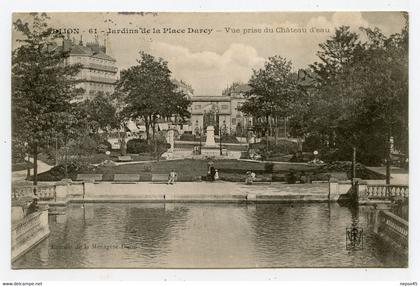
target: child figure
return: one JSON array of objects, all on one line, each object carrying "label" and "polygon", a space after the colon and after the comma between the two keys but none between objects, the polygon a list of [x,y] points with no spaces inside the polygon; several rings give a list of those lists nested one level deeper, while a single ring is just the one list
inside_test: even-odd
[{"label": "child figure", "polygon": [[168,184],[172,184],[170,185],[174,184],[177,176],[177,173],[172,169],[170,173],[169,172]]},{"label": "child figure", "polygon": [[219,176],[218,169],[215,169],[214,180],[218,180],[219,178]]}]

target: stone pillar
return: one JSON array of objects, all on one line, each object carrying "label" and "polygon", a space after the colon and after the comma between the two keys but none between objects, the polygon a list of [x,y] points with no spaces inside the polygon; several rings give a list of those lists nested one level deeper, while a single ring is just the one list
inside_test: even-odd
[{"label": "stone pillar", "polygon": [[356,181],[354,185],[355,185],[356,191],[355,189],[356,195],[356,199],[359,204],[362,203],[363,203],[369,200],[368,198],[367,189],[367,184],[365,181],[359,180],[357,181]]},{"label": "stone pillar", "polygon": [[21,220],[24,216],[24,214],[23,207],[19,206],[12,206],[12,212],[11,217],[12,223],[16,221],[17,221]]},{"label": "stone pillar", "polygon": [[332,178],[329,182],[329,187],[328,200],[331,201],[337,201],[340,195],[338,182],[336,179]]},{"label": "stone pillar", "polygon": [[206,135],[206,139],[205,146],[207,147],[211,147],[216,146],[215,140],[214,137],[214,126],[208,126],[207,129]]},{"label": "stone pillar", "polygon": [[45,228],[45,230],[49,232],[49,228],[48,215],[48,209],[44,209],[46,210],[43,210],[40,216],[40,222],[41,226]]},{"label": "stone pillar", "polygon": [[257,201],[257,195],[255,194],[249,194],[249,192],[246,196],[246,200],[249,202],[253,202]]},{"label": "stone pillar", "polygon": [[373,212],[373,231],[375,234],[379,234],[379,232],[381,225],[381,221],[380,214],[381,216],[381,211],[388,210],[391,208],[386,204],[377,204],[374,209]]},{"label": "stone pillar", "polygon": [[84,182],[84,190],[85,190],[84,194],[84,198],[94,197],[96,195],[94,194],[95,188],[95,184],[92,182]]},{"label": "stone pillar", "polygon": [[56,196],[55,201],[58,202],[66,202],[67,200],[68,187],[67,183],[64,183],[60,182],[56,184],[55,188]]},{"label": "stone pillar", "polygon": [[169,143],[171,147],[169,147],[171,148],[167,151],[172,152],[174,151],[174,130],[169,130],[167,134],[167,143]]}]

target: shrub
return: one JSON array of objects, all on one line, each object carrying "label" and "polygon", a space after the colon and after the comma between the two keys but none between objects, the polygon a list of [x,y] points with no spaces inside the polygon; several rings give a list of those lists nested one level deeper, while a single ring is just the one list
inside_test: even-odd
[{"label": "shrub", "polygon": [[68,144],[69,152],[68,150],[68,155],[83,156],[88,156],[94,153],[96,153],[97,143],[92,137],[88,136],[84,136],[76,140],[71,140]]},{"label": "shrub", "polygon": [[297,180],[297,177],[295,171],[291,169],[287,174],[286,173],[285,179],[288,184],[295,184]]},{"label": "shrub", "polygon": [[[222,138],[222,144],[225,143],[240,143],[237,138],[233,135],[229,134],[225,135],[223,135]],[[217,142],[221,141],[217,139],[216,142]]]},{"label": "shrub", "polygon": [[311,180],[314,181],[329,181],[331,177],[331,174],[325,173],[316,173],[311,176]]},{"label": "shrub", "polygon": [[[298,144],[295,142],[289,140],[279,139],[276,145],[274,141],[274,140],[269,139],[269,145],[267,150],[267,146],[265,138],[260,142],[258,143],[250,144],[250,148],[254,149],[256,153],[261,155],[262,156],[264,160],[268,160],[272,158],[273,157],[281,157],[281,155],[294,154],[298,149]],[[286,160],[287,161],[286,159],[282,160],[282,161]]]},{"label": "shrub", "polygon": [[180,136],[180,140],[183,141],[193,141],[197,140],[195,135],[194,135],[190,133],[184,133]]},{"label": "shrub", "polygon": [[[234,135],[230,134],[227,134],[222,136],[222,144],[225,143],[240,143]],[[195,134],[185,133],[180,136],[180,140],[183,141],[199,141],[199,136],[198,138]],[[206,136],[202,134],[201,138],[202,142],[206,140]],[[215,136],[215,142],[220,142],[219,138],[216,138]]]},{"label": "shrub", "polygon": [[153,146],[148,144],[147,145],[147,141],[143,139],[132,139],[127,142],[127,152],[130,153],[136,154],[145,153],[149,153],[153,151]]},{"label": "shrub", "polygon": [[[158,141],[157,144],[157,152],[159,156],[159,157],[168,150],[171,146],[170,144],[165,141],[166,142]],[[152,145],[153,153],[154,151],[154,147],[153,143],[154,144],[152,141]]]},{"label": "shrub", "polygon": [[99,143],[96,148],[97,152],[100,153],[105,153],[106,151],[110,151],[112,147],[111,143],[108,142],[108,141],[104,141],[100,143]]},{"label": "shrub", "polygon": [[265,162],[264,167],[265,172],[267,172],[272,173],[274,164],[272,163],[266,163]]},{"label": "shrub", "polygon": [[117,165],[114,161],[106,159],[107,160],[105,160],[99,164],[99,166],[110,167],[118,166]]},{"label": "shrub", "polygon": [[312,135],[307,137],[306,137],[302,145],[302,149],[303,151],[312,153],[315,150],[322,150],[325,148],[319,136],[316,136]]},{"label": "shrub", "polygon": [[[127,152],[133,154],[150,153],[154,153],[155,151],[155,143],[153,142],[147,145],[147,141],[143,139],[132,139],[127,142]],[[158,137],[157,137],[156,141],[157,145],[157,150],[159,155],[163,154],[165,152],[170,148],[170,144],[166,142],[166,140],[162,138]]]},{"label": "shrub", "polygon": [[[48,171],[38,174],[38,180],[41,181],[59,181],[65,178],[65,166],[62,164],[59,165],[52,168]],[[94,167],[89,165],[84,162],[74,161],[70,161],[67,165],[67,171],[68,177],[75,181],[76,178],[78,173],[86,172],[90,172],[94,170],[96,168]],[[31,180],[33,180],[33,176],[32,175]]]},{"label": "shrub", "polygon": [[33,168],[33,163],[26,161],[22,162],[16,163],[12,163],[12,171],[18,171],[27,170],[27,168]]},{"label": "shrub", "polygon": [[[336,161],[329,163],[321,167],[320,166],[319,172],[329,172],[327,173],[335,172],[339,172],[346,173],[349,180],[352,176],[352,162],[350,161]],[[369,171],[363,164],[357,162],[356,167],[356,176],[357,178],[368,179],[383,179],[386,177],[383,175],[376,174],[374,173]]]}]

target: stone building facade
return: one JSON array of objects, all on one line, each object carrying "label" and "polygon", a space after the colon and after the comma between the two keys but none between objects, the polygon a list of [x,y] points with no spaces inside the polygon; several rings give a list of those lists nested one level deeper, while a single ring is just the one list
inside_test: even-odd
[{"label": "stone building facade", "polygon": [[101,46],[97,41],[85,44],[80,40],[78,44],[74,40],[68,39],[64,39],[62,48],[65,52],[69,52],[68,56],[66,59],[66,64],[81,64],[82,68],[77,77],[81,80],[77,87],[84,89],[84,94],[75,99],[80,100],[92,99],[96,94],[101,93],[105,95],[109,95],[113,93],[118,76],[118,69],[116,65],[116,60],[107,53],[105,44]]},{"label": "stone building facade", "polygon": [[252,118],[246,116],[241,112],[238,109],[246,100],[244,96],[245,92],[250,89],[248,85],[240,85],[225,95],[221,96],[192,96],[191,99],[192,103],[190,108],[191,116],[191,125],[193,134],[204,133],[208,125],[213,125],[215,128],[215,135],[226,134],[230,134],[238,136],[246,136],[247,131],[253,124]]}]

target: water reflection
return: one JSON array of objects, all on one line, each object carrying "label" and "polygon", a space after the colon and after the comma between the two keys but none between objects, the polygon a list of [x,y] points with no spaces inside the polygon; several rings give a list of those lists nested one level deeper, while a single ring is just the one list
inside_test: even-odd
[{"label": "water reflection", "polygon": [[[51,233],[49,237],[13,264],[14,268],[87,268],[91,267],[130,268],[175,268],[254,267],[399,267],[407,265],[407,258],[400,257],[381,244],[371,230],[371,209],[351,206],[341,206],[337,204],[164,204],[157,203],[142,204],[73,204],[68,206],[64,215],[50,216]],[[360,251],[346,251],[346,228],[354,223],[364,229],[364,249]]]}]

